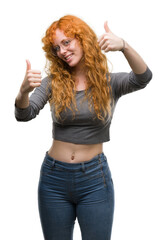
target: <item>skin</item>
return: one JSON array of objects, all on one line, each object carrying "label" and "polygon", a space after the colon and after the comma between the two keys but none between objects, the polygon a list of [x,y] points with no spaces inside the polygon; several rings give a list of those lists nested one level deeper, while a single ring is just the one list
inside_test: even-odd
[{"label": "skin", "polygon": [[[80,45],[78,40],[74,38],[71,42],[69,46],[66,47],[66,48],[62,46],[63,41],[70,39],[72,39],[71,38],[66,37],[63,31],[59,29],[57,29],[55,33],[56,37],[54,41],[54,46],[59,46],[60,50],[57,52],[57,56],[64,61],[71,67],[75,69],[76,73],[79,69],[82,69],[84,65],[84,63],[82,60],[83,55],[83,51]],[[67,61],[65,57],[71,55],[72,53],[72,57],[70,61]]]},{"label": "skin", "polygon": [[[97,144],[93,144],[83,145],[53,140],[52,145],[48,152],[49,155],[58,160],[67,162],[71,163],[75,163],[89,160],[99,153],[103,152],[103,143]],[[76,39],[71,43],[69,48],[65,49],[60,47],[60,51],[58,56],[65,61],[72,67],[75,78],[76,76],[77,89],[81,90],[85,89],[85,85],[86,77],[85,79],[84,69],[83,52],[81,47]],[[37,70],[32,70],[30,62],[26,59],[27,67],[25,77],[23,82],[20,88],[20,90],[15,102],[17,107],[24,108],[28,107],[29,103],[29,99],[28,95],[35,87],[39,87],[41,83],[41,72]],[[98,41],[99,45],[104,52],[115,51],[120,51],[123,47],[123,40],[112,32],[108,26],[107,20],[104,24],[104,28],[105,32],[99,37]],[[124,53],[123,54],[128,62],[131,68],[135,73],[140,74],[145,73],[147,66],[139,54],[125,41]],[[57,38],[55,40],[54,44],[61,46],[62,40],[66,37],[63,32],[58,29],[57,28],[56,33]],[[72,53],[73,55],[71,61],[66,61],[65,57]]]}]

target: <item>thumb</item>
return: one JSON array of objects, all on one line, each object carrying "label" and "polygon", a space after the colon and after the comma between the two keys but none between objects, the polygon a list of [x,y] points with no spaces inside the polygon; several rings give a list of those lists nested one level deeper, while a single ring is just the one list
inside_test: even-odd
[{"label": "thumb", "polygon": [[104,28],[107,33],[110,32],[111,32],[111,31],[108,26],[108,21],[105,21],[104,26]]},{"label": "thumb", "polygon": [[31,70],[31,64],[29,60],[26,60],[27,67],[26,71]]}]

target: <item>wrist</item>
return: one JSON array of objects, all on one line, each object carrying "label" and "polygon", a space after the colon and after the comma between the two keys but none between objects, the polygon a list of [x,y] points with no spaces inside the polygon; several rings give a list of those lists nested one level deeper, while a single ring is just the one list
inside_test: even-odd
[{"label": "wrist", "polygon": [[24,88],[22,86],[19,91],[19,95],[21,96],[25,96],[29,95],[29,92],[26,92]]},{"label": "wrist", "polygon": [[123,52],[124,53],[126,47],[126,43],[124,39],[120,38],[122,39],[122,47],[119,51]]},{"label": "wrist", "polygon": [[17,96],[17,98],[18,100],[28,98],[29,97],[29,93],[27,92],[23,92],[20,90]]},{"label": "wrist", "polygon": [[15,99],[15,106],[19,108],[25,108],[29,106],[29,97],[27,93],[23,93],[23,95],[19,90],[19,92],[16,98]]}]

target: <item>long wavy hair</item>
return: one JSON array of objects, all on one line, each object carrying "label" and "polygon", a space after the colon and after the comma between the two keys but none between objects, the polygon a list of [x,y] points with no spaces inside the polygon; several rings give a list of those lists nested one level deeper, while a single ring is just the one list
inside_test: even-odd
[{"label": "long wavy hair", "polygon": [[[102,53],[97,41],[97,37],[93,30],[82,20],[75,16],[70,15],[66,15],[58,20],[53,22],[46,31],[45,35],[42,39],[44,46],[42,47],[45,52],[46,59],[45,72],[51,76],[51,93],[48,99],[51,107],[54,103],[55,110],[55,114],[56,118],[62,119],[60,113],[67,108],[71,109],[75,117],[75,113],[71,105],[72,102],[76,111],[78,111],[75,98],[76,90],[75,80],[72,71],[71,67],[64,61],[57,56],[54,52],[54,40],[56,28],[62,30],[67,37],[76,38],[83,50],[83,58],[86,71],[85,71],[87,83],[85,91],[85,96],[83,100],[88,99],[88,106],[90,111],[92,111],[92,106],[94,107],[95,117],[103,121],[107,115],[111,116],[112,112],[111,110],[111,106],[114,100],[112,96],[112,91],[110,81],[110,77],[107,62],[107,57]],[[91,89],[91,91],[87,90]]]}]

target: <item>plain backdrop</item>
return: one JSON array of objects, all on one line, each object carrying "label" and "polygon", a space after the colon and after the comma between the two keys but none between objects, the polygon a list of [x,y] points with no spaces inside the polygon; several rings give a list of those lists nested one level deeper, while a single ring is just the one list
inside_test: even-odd
[{"label": "plain backdrop", "polygon": [[[167,240],[167,234],[167,186],[167,165],[166,142],[167,130],[166,126],[167,120],[166,108],[167,100],[166,96],[167,88],[166,67],[167,45],[166,26],[165,22],[166,8],[165,1],[144,1],[124,0],[82,1],[73,0],[55,1],[36,1],[12,0],[1,3],[0,10],[0,27],[1,31],[0,44],[1,88],[0,94],[1,120],[0,128],[1,142],[0,177],[0,239],[7,240],[11,239],[24,240],[36,239],[41,240],[43,239],[38,210],[37,197],[37,189],[41,164],[46,151],[50,148],[52,141],[52,122],[50,109],[48,103],[36,118],[28,122],[17,122],[14,115],[14,102],[25,74],[26,68],[26,59],[30,60],[33,69],[38,69],[42,71],[42,77],[46,76],[44,71],[45,57],[42,47],[41,39],[52,22],[67,14],[76,15],[88,23],[94,30],[98,36],[104,33],[104,22],[108,19],[108,24],[113,33],[125,39],[142,57],[153,73],[153,78],[145,89],[122,96],[116,107],[110,130],[110,141],[103,144],[103,150],[107,157],[114,183],[115,191],[115,209],[112,236],[112,240],[118,240],[123,239],[134,240]],[[111,52],[106,54],[113,65],[113,72],[127,72],[132,71],[122,52]],[[81,233],[77,219],[74,230],[74,240],[81,240]]]}]

